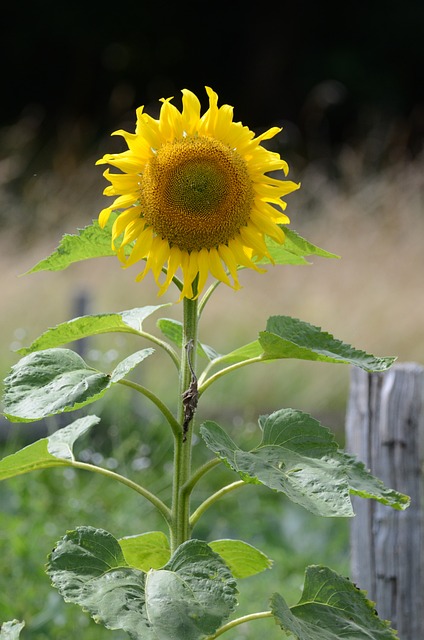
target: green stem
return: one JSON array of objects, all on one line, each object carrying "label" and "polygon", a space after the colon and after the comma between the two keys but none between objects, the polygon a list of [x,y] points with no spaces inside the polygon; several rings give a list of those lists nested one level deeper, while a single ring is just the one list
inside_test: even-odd
[{"label": "green stem", "polygon": [[242,367],[258,362],[265,361],[262,353],[261,355],[241,361],[229,366],[222,369],[209,377],[210,378],[205,379],[209,371],[215,366],[219,363],[219,359],[212,361],[204,370],[202,374],[199,379],[199,396],[214,382],[223,376]]},{"label": "green stem", "polygon": [[246,485],[246,484],[243,480],[239,480],[227,485],[219,490],[213,494],[202,503],[193,513],[190,519],[190,524],[192,528],[195,525],[204,512],[218,500],[232,491]]},{"label": "green stem", "polygon": [[146,332],[141,331],[137,334],[159,346],[169,355],[176,366],[178,370],[180,365],[180,360],[177,354],[170,344],[162,340],[156,336]]},{"label": "green stem", "polygon": [[223,462],[219,458],[215,458],[205,463],[205,464],[198,468],[198,469],[189,479],[185,484],[183,488],[184,492],[190,494],[197,483],[205,474]]},{"label": "green stem", "polygon": [[197,299],[193,300],[184,298],[183,303],[183,334],[179,392],[179,407],[177,420],[179,425],[178,433],[174,433],[174,467],[173,482],[171,551],[174,552],[177,547],[190,538],[190,494],[182,490],[191,473],[191,457],[193,426],[193,420],[189,420],[185,430],[184,425],[186,421],[186,407],[183,401],[183,394],[189,390],[192,383],[192,370],[196,371],[196,357],[198,334],[198,304]]},{"label": "green stem", "polygon": [[223,634],[227,631],[241,624],[255,620],[273,617],[272,611],[264,611],[246,615],[231,621],[220,628],[212,635],[208,636],[207,640],[214,640],[218,637]]},{"label": "green stem", "polygon": [[77,468],[97,473],[119,482],[134,490],[153,504],[162,515],[168,524],[171,525],[171,511],[158,497],[140,485],[121,475],[107,469],[86,463],[76,461],[72,461],[70,466]]},{"label": "green stem", "polygon": [[125,386],[127,386],[137,391],[142,394],[153,402],[162,413],[170,425],[175,436],[180,432],[180,424],[165,404],[152,392],[146,388],[139,384],[125,379],[123,379],[118,382]]}]

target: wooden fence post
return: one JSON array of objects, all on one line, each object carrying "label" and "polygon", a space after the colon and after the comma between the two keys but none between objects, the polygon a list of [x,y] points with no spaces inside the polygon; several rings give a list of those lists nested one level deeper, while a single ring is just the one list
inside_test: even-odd
[{"label": "wooden fence post", "polygon": [[384,373],[369,374],[357,368],[352,370],[346,428],[347,450],[355,455],[379,478],[388,486],[410,496],[412,505],[404,511],[397,511],[371,500],[354,498],[355,517],[351,521],[351,573],[353,581],[368,592],[368,596],[375,604],[380,617],[391,621],[393,628],[397,629],[400,640],[424,640],[424,376],[424,367],[414,363],[403,363]]}]

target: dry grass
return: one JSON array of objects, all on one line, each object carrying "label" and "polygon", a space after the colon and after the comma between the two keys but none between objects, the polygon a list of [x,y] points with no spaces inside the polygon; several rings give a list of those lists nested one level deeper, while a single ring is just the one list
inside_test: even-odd
[{"label": "dry grass", "polygon": [[[237,294],[222,285],[205,313],[201,338],[223,352],[253,339],[271,314],[288,314],[321,326],[343,340],[379,355],[397,355],[400,361],[424,361],[423,319],[424,315],[423,283],[424,263],[423,160],[398,164],[374,175],[367,174],[358,155],[346,150],[339,159],[340,180],[331,182],[316,166],[309,166],[301,173],[302,189],[291,196],[288,211],[295,229],[314,243],[342,256],[341,261],[316,258],[310,267],[272,267],[266,276],[245,272],[240,276],[244,286]],[[80,165],[64,159],[50,170],[21,180],[13,195],[7,178],[10,165],[3,166],[3,188],[0,192],[4,222],[0,246],[0,284],[2,300],[1,368],[4,373],[16,359],[10,348],[20,342],[26,344],[46,328],[71,317],[73,312],[69,297],[82,290],[89,294],[93,312],[115,311],[157,302],[155,288],[150,279],[140,285],[134,282],[134,270],[122,271],[114,258],[82,263],[62,272],[37,274],[21,278],[16,277],[56,247],[63,232],[73,232],[91,221],[105,201],[100,193],[104,184],[91,159]],[[348,368],[339,366],[289,362],[267,365],[266,371],[257,369],[242,376],[241,382],[218,383],[211,407],[223,402],[235,414],[247,388],[249,401],[243,412],[249,414],[287,404],[322,414],[343,410],[348,386]],[[164,312],[177,318],[182,309],[179,305]],[[158,386],[164,378],[159,373]]]}]

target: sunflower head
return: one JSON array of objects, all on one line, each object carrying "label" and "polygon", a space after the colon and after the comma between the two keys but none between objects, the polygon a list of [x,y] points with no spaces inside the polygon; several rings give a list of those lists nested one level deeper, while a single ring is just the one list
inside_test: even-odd
[{"label": "sunflower head", "polygon": [[[281,130],[275,127],[257,137],[248,128],[233,120],[233,109],[228,105],[218,106],[218,95],[208,87],[209,109],[202,116],[199,100],[192,92],[184,89],[181,112],[167,99],[163,99],[158,120],[154,119],[139,108],[135,133],[114,132],[124,137],[129,149],[119,154],[107,154],[96,164],[108,164],[119,169],[122,173],[111,173],[108,168],[103,175],[111,182],[103,193],[115,197],[113,204],[102,211],[99,217],[100,226],[105,226],[112,211],[118,211],[112,230],[112,246],[125,267],[144,260],[146,266],[136,279],[140,280],[151,270],[162,294],[166,289],[181,270],[181,297],[193,298],[201,293],[209,276],[239,289],[238,268],[243,267],[259,270],[256,261],[264,257],[271,259],[265,241],[265,235],[280,243],[284,242],[284,233],[279,225],[290,221],[283,212],[286,205],[281,199],[300,185],[268,174],[276,171],[287,175],[287,165],[278,154],[262,148],[261,142],[276,135]],[[166,274],[161,282],[162,271]]]}]

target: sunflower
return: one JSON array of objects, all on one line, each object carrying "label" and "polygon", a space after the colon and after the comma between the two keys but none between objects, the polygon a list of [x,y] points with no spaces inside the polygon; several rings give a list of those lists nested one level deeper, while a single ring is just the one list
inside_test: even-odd
[{"label": "sunflower", "polygon": [[159,294],[164,293],[179,270],[182,274],[182,297],[193,298],[200,294],[210,276],[236,289],[240,288],[237,272],[241,266],[261,271],[256,262],[265,257],[271,260],[265,240],[267,235],[279,243],[284,243],[284,233],[279,225],[290,221],[283,212],[286,206],[281,197],[297,189],[299,185],[267,174],[277,171],[287,175],[287,163],[277,154],[262,147],[261,142],[275,136],[281,129],[274,127],[257,136],[241,123],[233,121],[233,108],[228,105],[218,106],[218,95],[208,87],[209,109],[202,116],[199,100],[190,90],[183,90],[181,113],[171,102],[172,98],[163,100],[158,120],[143,112],[143,106],[136,110],[137,120],[135,134],[121,130],[114,133],[124,137],[129,149],[121,153],[104,155],[96,164],[108,164],[122,171],[118,174],[106,170],[103,176],[111,183],[103,194],[116,197],[112,205],[102,210],[99,216],[99,224],[103,229],[113,211],[120,211],[112,226],[112,247],[126,268],[145,259],[144,270],[136,277],[139,281],[151,270],[159,287]]}]

